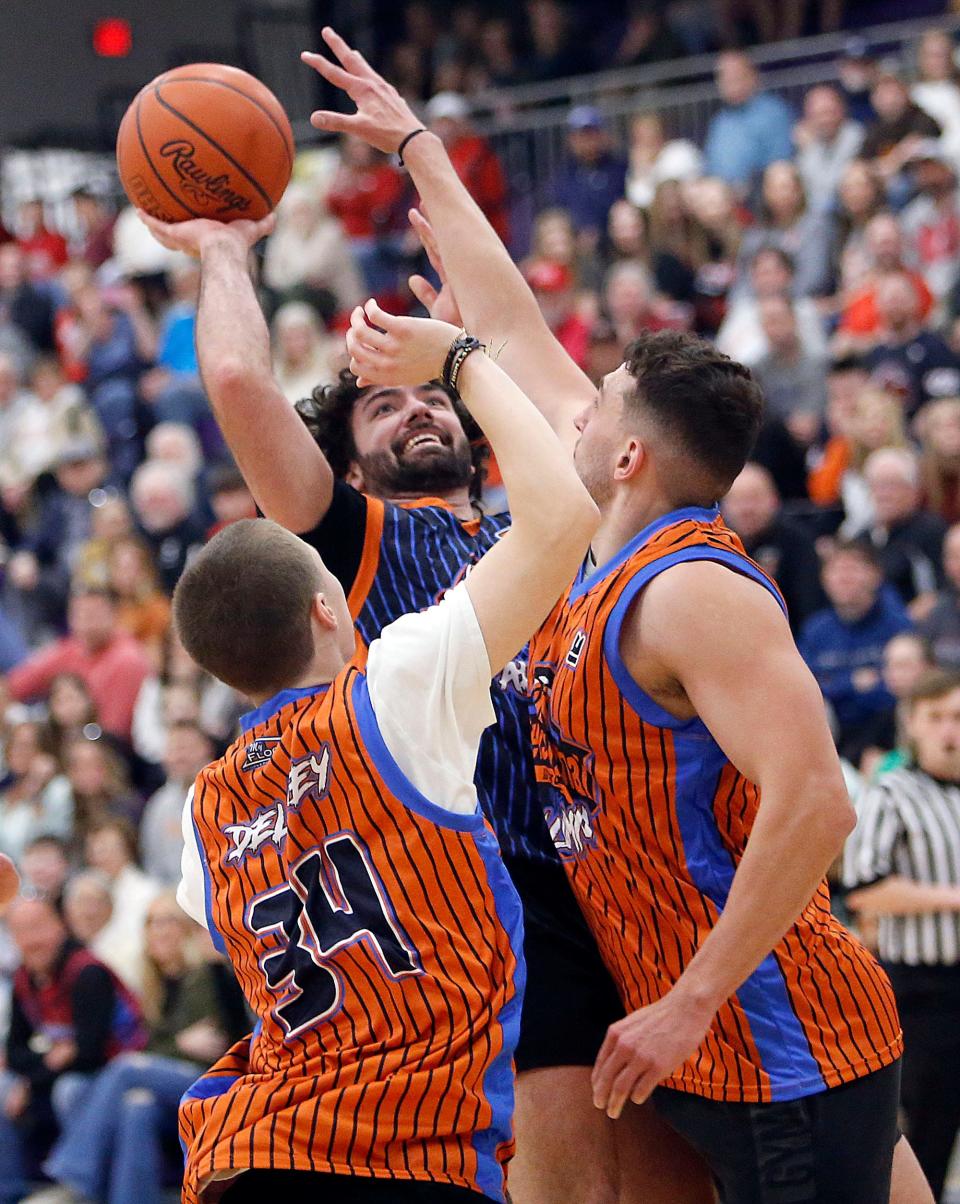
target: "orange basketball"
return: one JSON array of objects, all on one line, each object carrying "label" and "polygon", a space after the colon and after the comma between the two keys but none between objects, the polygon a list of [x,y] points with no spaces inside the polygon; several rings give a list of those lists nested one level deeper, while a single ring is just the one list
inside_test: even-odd
[{"label": "orange basketball", "polygon": [[166,222],[178,222],[200,217],[224,221],[262,218],[276,207],[288,183],[293,166],[294,146],[290,123],[279,101],[263,83],[240,69],[212,62],[178,67],[157,77],[141,90],[124,115],[117,137],[117,159],[121,182],[131,203]]}]

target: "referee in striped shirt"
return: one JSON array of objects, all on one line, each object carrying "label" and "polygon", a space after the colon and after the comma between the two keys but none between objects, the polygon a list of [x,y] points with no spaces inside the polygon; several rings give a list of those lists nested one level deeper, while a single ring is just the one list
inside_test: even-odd
[{"label": "referee in striped shirt", "polygon": [[847,904],[863,918],[878,918],[878,953],[891,978],[897,998],[905,1039],[901,1098],[912,1145],[936,1197],[940,1198],[960,1120],[960,673],[936,671],[923,677],[907,701],[906,727],[913,763],[888,773],[867,788],[858,805],[859,821],[845,848],[844,883],[853,889]]}]

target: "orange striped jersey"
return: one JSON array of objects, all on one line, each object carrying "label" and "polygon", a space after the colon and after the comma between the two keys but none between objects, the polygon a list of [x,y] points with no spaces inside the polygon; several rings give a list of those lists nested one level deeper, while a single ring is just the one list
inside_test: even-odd
[{"label": "orange striped jersey", "polygon": [[[203,872],[207,926],[229,956],[258,1023],[248,1049],[236,1047],[191,1089],[181,1106],[181,1132],[187,1153],[184,1200],[195,1202],[207,1181],[249,1168],[294,1169],[455,1184],[504,1201],[504,1166],[512,1151],[512,1056],[518,1033],[523,972],[520,903],[503,866],[495,836],[478,810],[471,778],[476,752],[463,774],[473,811],[453,811],[423,796],[388,747],[374,687],[373,645],[368,676],[353,663],[327,687],[285,690],[243,720],[241,737],[196,780],[190,815]],[[490,670],[486,658],[476,674],[488,723]],[[422,624],[429,615],[416,615],[393,626]],[[428,731],[420,757],[433,757]]]},{"label": "orange striped jersey", "polygon": [[[530,673],[534,710],[534,752],[547,820],[577,897],[629,1011],[655,1002],[674,984],[723,909],[757,811],[760,792],[728,760],[701,720],[680,721],[661,708],[631,677],[619,655],[620,631],[632,603],[651,579],[676,564],[698,560],[716,561],[753,580],[783,603],[772,581],[747,557],[738,538],[724,526],[716,509],[687,508],[668,514],[641,531],[607,565],[579,578],[530,645]],[[796,1098],[845,1083],[894,1061],[901,1052],[900,1028],[889,982],[866,950],[831,916],[828,886],[824,882],[783,939],[718,1013],[701,1047],[663,1085],[721,1101],[763,1102]]]}]

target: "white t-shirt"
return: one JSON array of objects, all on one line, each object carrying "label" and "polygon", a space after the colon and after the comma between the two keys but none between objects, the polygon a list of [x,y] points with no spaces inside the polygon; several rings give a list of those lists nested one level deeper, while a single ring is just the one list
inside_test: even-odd
[{"label": "white t-shirt", "polygon": [[[420,794],[441,808],[459,814],[474,814],[478,807],[474,776],[480,737],[495,718],[491,697],[492,671],[480,626],[464,582],[450,591],[440,603],[423,612],[406,615],[384,628],[369,648],[366,675],[370,699],[384,743],[400,769]],[[193,791],[191,787],[183,811],[184,852],[178,898],[181,907],[199,923],[205,925],[204,876],[192,815]]]}]

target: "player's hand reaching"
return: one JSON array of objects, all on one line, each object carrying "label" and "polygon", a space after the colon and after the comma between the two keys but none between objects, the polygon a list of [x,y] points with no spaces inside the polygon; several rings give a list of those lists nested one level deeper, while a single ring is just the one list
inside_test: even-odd
[{"label": "player's hand reaching", "polygon": [[381,151],[395,154],[406,135],[421,127],[421,123],[397,91],[370,66],[360,52],[353,49],[329,26],[322,30],[323,40],[336,57],[339,67],[325,56],[314,52],[302,52],[301,59],[330,83],[344,92],[357,107],[357,113],[351,114],[320,110],[313,113],[310,120],[316,128],[328,131],[353,134]]},{"label": "player's hand reaching", "polygon": [[441,287],[439,291],[424,277],[418,274],[408,278],[410,289],[432,317],[462,328],[464,324],[457,301],[447,277],[434,231],[428,221],[418,208],[412,208],[408,214],[411,225],[417,234],[432,266],[440,279]]},{"label": "player's hand reaching", "polygon": [[242,250],[247,251],[273,231],[276,221],[275,212],[258,221],[240,220],[227,223],[204,218],[199,218],[177,223],[166,223],[139,209],[137,214],[156,239],[166,248],[199,258],[207,246],[214,242],[233,242]]},{"label": "player's hand reaching", "polygon": [[657,1002],[634,1012],[610,1026],[592,1072],[593,1104],[614,1119],[618,1118],[628,1100],[641,1105],[656,1087],[694,1053],[703,1041],[715,1013],[714,1009],[693,1003],[675,989]]},{"label": "player's hand reaching", "polygon": [[372,385],[416,385],[440,377],[451,344],[460,332],[453,324],[429,318],[398,317],[383,310],[374,299],[353,310],[346,341],[350,357],[350,369],[357,377],[361,387]]}]

